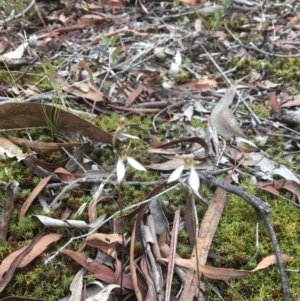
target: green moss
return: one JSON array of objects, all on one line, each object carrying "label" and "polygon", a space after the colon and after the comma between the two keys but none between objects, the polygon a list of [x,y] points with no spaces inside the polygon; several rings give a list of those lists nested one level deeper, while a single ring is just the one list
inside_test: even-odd
[{"label": "green moss", "polygon": [[299,94],[299,89],[300,73],[298,69],[299,62],[299,58],[282,58],[278,57],[270,58],[268,60],[252,58],[250,59],[245,58],[241,59],[235,56],[230,63],[230,68],[237,66],[237,76],[244,76],[249,74],[252,70],[256,70],[258,73],[267,75],[268,79],[272,82],[277,83],[283,83],[290,82],[289,90],[293,95]]},{"label": "green moss", "polygon": [[207,123],[202,121],[199,119],[193,118],[191,121],[191,126],[193,126],[195,128],[202,129],[206,129],[207,127]]},{"label": "green moss", "polygon": [[[262,220],[258,216],[257,212],[243,200],[233,194],[229,194],[226,203],[221,221],[212,244],[212,251],[220,255],[227,257],[228,262],[219,262],[219,266],[226,267],[244,269],[252,269],[261,260],[265,257],[274,253],[272,245],[267,231]],[[272,207],[270,218],[278,239],[282,253],[287,254],[291,256],[291,260],[285,267],[292,269],[299,269],[300,265],[298,241],[299,233],[298,226],[300,219],[298,210],[285,201],[274,197],[262,190],[256,190],[247,178],[243,180],[242,184],[251,195],[258,196],[263,200],[269,202]],[[280,300],[282,292],[280,284],[280,279],[278,269],[274,266],[258,272],[251,274],[240,280],[231,281],[230,285],[235,289],[233,290],[224,288],[223,296],[232,298],[237,301],[237,296],[234,290],[244,298],[248,300]],[[293,295],[296,297],[298,289],[300,285],[300,275],[296,273],[290,273],[289,278]],[[255,231],[256,223],[259,223],[259,246],[258,255],[255,259],[255,262],[249,260],[255,254],[256,250],[255,244],[256,236]]]}]

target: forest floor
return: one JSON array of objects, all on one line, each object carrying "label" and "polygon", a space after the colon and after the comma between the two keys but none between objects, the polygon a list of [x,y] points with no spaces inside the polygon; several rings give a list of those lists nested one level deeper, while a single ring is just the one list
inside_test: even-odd
[{"label": "forest floor", "polygon": [[50,301],[65,300],[195,300],[227,300],[300,300],[300,178],[300,85],[300,1],[285,2],[238,0],[214,2],[191,0],[165,1],[51,1],[16,1],[1,3],[0,19],[0,299],[12,296]]}]

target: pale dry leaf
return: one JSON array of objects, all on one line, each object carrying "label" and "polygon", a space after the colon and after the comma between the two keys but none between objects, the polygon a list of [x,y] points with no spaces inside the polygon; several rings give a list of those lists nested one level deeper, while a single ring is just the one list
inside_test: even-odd
[{"label": "pale dry leaf", "polygon": [[87,241],[94,240],[99,240],[109,244],[117,242],[120,244],[122,244],[123,243],[122,236],[118,234],[115,233],[111,234],[97,233],[95,234],[89,235],[86,239]]},{"label": "pale dry leaf", "polygon": [[28,154],[22,152],[22,149],[15,144],[9,140],[5,138],[0,138],[0,157],[1,157],[5,155],[10,158],[16,157],[18,160],[19,162],[29,156],[28,155]]},{"label": "pale dry leaf", "polygon": [[68,220],[64,221],[57,219],[52,218],[45,216],[39,215],[35,215],[40,221],[44,226],[49,227],[67,227],[82,228],[86,228],[91,227],[85,221],[75,220]]},{"label": "pale dry leaf", "polygon": [[[277,263],[277,259],[275,255],[271,255],[262,259],[259,263],[252,271],[255,271],[269,267],[269,266]],[[289,261],[289,257],[285,254],[282,254],[281,257],[283,262],[287,262]]]},{"label": "pale dry leaf", "polygon": [[110,295],[112,290],[120,287],[120,285],[112,284],[111,284],[107,286],[97,294],[86,299],[86,301],[96,301],[94,300],[101,301],[105,301],[109,300]]},{"label": "pale dry leaf", "polygon": [[25,50],[28,46],[28,43],[22,43],[21,45],[17,47],[14,51],[4,54],[3,53],[3,57],[11,59],[18,59],[22,58]]},{"label": "pale dry leaf", "polygon": [[72,282],[70,286],[71,295],[68,301],[81,301],[82,296],[83,282],[84,269],[82,267],[76,274],[74,277]]},{"label": "pale dry leaf", "polygon": [[273,175],[279,175],[286,179],[286,180],[290,180],[294,181],[299,184],[300,184],[300,182],[299,178],[294,175],[290,169],[289,169],[284,165],[280,165],[280,167],[272,170],[271,173]]},{"label": "pale dry leaf", "polygon": [[240,137],[247,138],[243,132],[239,126],[238,122],[236,118],[232,112],[229,107],[231,105],[234,98],[236,89],[235,86],[231,86],[226,92],[220,100],[213,110],[211,114],[211,123],[213,127],[215,127],[218,133],[219,134],[224,137]]}]

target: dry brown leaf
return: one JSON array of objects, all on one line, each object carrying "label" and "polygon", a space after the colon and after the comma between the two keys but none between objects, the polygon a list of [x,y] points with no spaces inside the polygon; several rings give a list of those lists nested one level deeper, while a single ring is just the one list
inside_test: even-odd
[{"label": "dry brown leaf", "polygon": [[99,141],[105,143],[112,144],[112,136],[103,130],[87,121],[77,116],[58,108],[54,108],[51,106],[34,103],[7,103],[0,105],[0,129],[14,129],[38,127],[43,127],[48,126],[44,115],[51,116],[53,110],[57,110],[58,115],[58,119],[57,123],[60,129],[64,129],[68,131],[77,132],[77,131],[83,135],[88,137],[93,140]]},{"label": "dry brown leaf", "polygon": [[134,248],[136,237],[136,231],[137,223],[139,226],[138,220],[136,220],[134,224],[134,228],[133,228],[131,240],[130,245],[130,254],[129,258],[130,266],[131,278],[133,287],[137,301],[141,301],[143,300],[141,291],[138,285],[138,281],[136,269],[136,264],[134,260]]},{"label": "dry brown leaf", "polygon": [[272,109],[276,112],[278,112],[279,111],[281,106],[277,99],[277,97],[276,92],[274,92],[270,94],[270,102]]},{"label": "dry brown leaf", "polygon": [[18,220],[21,221],[24,216],[32,203],[42,190],[47,184],[51,178],[52,176],[50,175],[42,180],[33,190],[30,194],[27,199],[23,204],[20,210]]},{"label": "dry brown leaf", "polygon": [[73,181],[77,178],[78,178],[77,176],[72,173],[61,167],[60,167],[56,169],[55,168],[54,172],[59,178],[61,181],[66,182]]},{"label": "dry brown leaf", "polygon": [[189,89],[193,88],[197,90],[204,91],[215,88],[218,86],[217,81],[213,79],[199,78],[194,81],[193,81],[179,85],[178,88],[179,89]]},{"label": "dry brown leaf", "polygon": [[273,194],[278,196],[279,195],[279,191],[274,187],[272,183],[261,182],[257,182],[256,184],[255,182],[255,187],[260,188],[269,192]]},{"label": "dry brown leaf", "polygon": [[275,188],[280,189],[285,189],[293,193],[297,196],[298,200],[299,203],[300,201],[300,185],[296,182],[292,180],[288,180],[282,179],[280,180],[275,180],[274,183]]},{"label": "dry brown leaf", "polygon": [[101,196],[89,206],[88,211],[89,223],[93,223],[97,218],[98,217],[97,208],[97,204],[103,200],[107,198],[110,198],[110,196]]},{"label": "dry brown leaf", "polygon": [[39,242],[42,237],[42,232],[40,232],[34,237],[29,245],[24,248],[21,253],[20,253],[10,262],[9,266],[5,272],[2,278],[2,276],[1,275],[0,286],[0,292],[2,292],[6,287],[8,285],[14,274],[16,269],[19,265],[23,258],[30,253],[35,245]]},{"label": "dry brown leaf", "polygon": [[62,150],[62,148],[68,148],[72,147],[81,146],[81,144],[79,143],[47,143],[35,141],[31,141],[29,140],[11,136],[7,134],[8,139],[12,142],[19,146],[23,146],[25,145],[29,147],[31,149],[37,152],[42,153],[47,153]]},{"label": "dry brown leaf", "polygon": [[56,75],[56,79],[60,84],[63,90],[66,92],[82,98],[91,100],[95,102],[101,102],[104,100],[104,96],[102,92],[99,91],[95,92],[88,88],[88,89],[84,91],[80,88],[76,87],[73,85],[68,85],[63,77]]},{"label": "dry brown leaf", "polygon": [[[57,241],[58,240],[62,237],[62,234],[57,234],[53,233],[44,236],[37,242],[29,253],[25,255],[21,261],[18,266],[19,267],[21,268],[26,266],[27,265],[45,250],[48,246],[50,244]],[[0,266],[0,282],[5,272],[6,273],[14,259],[23,252],[26,248],[26,246],[12,253],[5,258],[2,262]]]},{"label": "dry brown leaf", "polygon": [[178,236],[180,216],[180,209],[177,209],[175,213],[173,223],[173,227],[171,235],[170,250],[171,251],[169,255],[169,263],[167,273],[166,283],[165,296],[165,300],[168,301],[170,300],[172,284],[172,282],[174,271],[174,266],[176,253],[176,249]]},{"label": "dry brown leaf", "polygon": [[[267,257],[266,257],[261,261],[259,263],[252,271],[255,271],[269,267],[269,266],[277,263],[277,259],[275,255],[271,255]],[[287,262],[289,261],[289,257],[285,254],[282,254],[281,257],[283,262]]]},{"label": "dry brown leaf", "polygon": [[[29,167],[35,172],[35,168],[37,168],[37,170],[41,170],[42,169],[36,167],[41,167],[41,168],[49,171],[53,171],[58,168],[66,165],[70,159],[68,158],[62,161],[54,163],[49,163],[42,161],[38,159],[33,155],[26,157],[24,161],[23,159],[24,164]],[[45,177],[45,175],[40,175],[37,173],[40,177]],[[47,175],[49,175],[48,173]]]},{"label": "dry brown leaf", "polygon": [[148,288],[147,291],[147,295],[144,299],[145,301],[149,301],[156,300],[156,291],[154,283],[152,278],[149,272],[150,267],[148,266],[147,257],[144,253],[141,260],[140,268],[147,283]]},{"label": "dry brown leaf", "polygon": [[[293,100],[290,100],[282,104],[281,105],[280,107],[287,107],[296,106],[300,106],[300,96],[299,94],[294,96],[293,95]],[[277,109],[279,110],[281,108]]]},{"label": "dry brown leaf", "polygon": [[[224,268],[217,268],[203,265],[199,264],[198,267],[199,271],[203,273],[206,277],[211,279],[229,281],[229,280],[238,279],[242,278],[248,274],[258,270],[266,268],[271,265],[277,263],[276,255],[272,255],[265,258],[259,263],[255,269],[249,271],[247,270],[239,270]],[[175,258],[175,264],[192,270],[197,271],[197,263],[195,259],[189,259]],[[288,256],[282,253],[282,258],[283,262],[290,260]],[[169,262],[169,258],[162,258],[158,259],[165,262]]]},{"label": "dry brown leaf", "polygon": [[111,269],[104,265],[99,263],[95,260],[93,260],[82,254],[81,253],[66,249],[67,250],[62,250],[61,253],[69,256],[83,267],[89,271],[94,274],[101,273],[111,273],[112,271]]}]

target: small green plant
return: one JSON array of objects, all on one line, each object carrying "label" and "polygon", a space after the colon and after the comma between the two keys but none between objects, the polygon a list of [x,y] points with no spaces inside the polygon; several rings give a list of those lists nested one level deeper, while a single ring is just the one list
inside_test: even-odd
[{"label": "small green plant", "polygon": [[106,46],[109,53],[109,57],[111,61],[112,65],[116,61],[119,55],[122,50],[122,46],[119,46],[115,48],[114,47],[118,39],[118,37],[114,37],[110,39],[108,39],[105,35],[101,34],[100,36],[105,45]]}]

